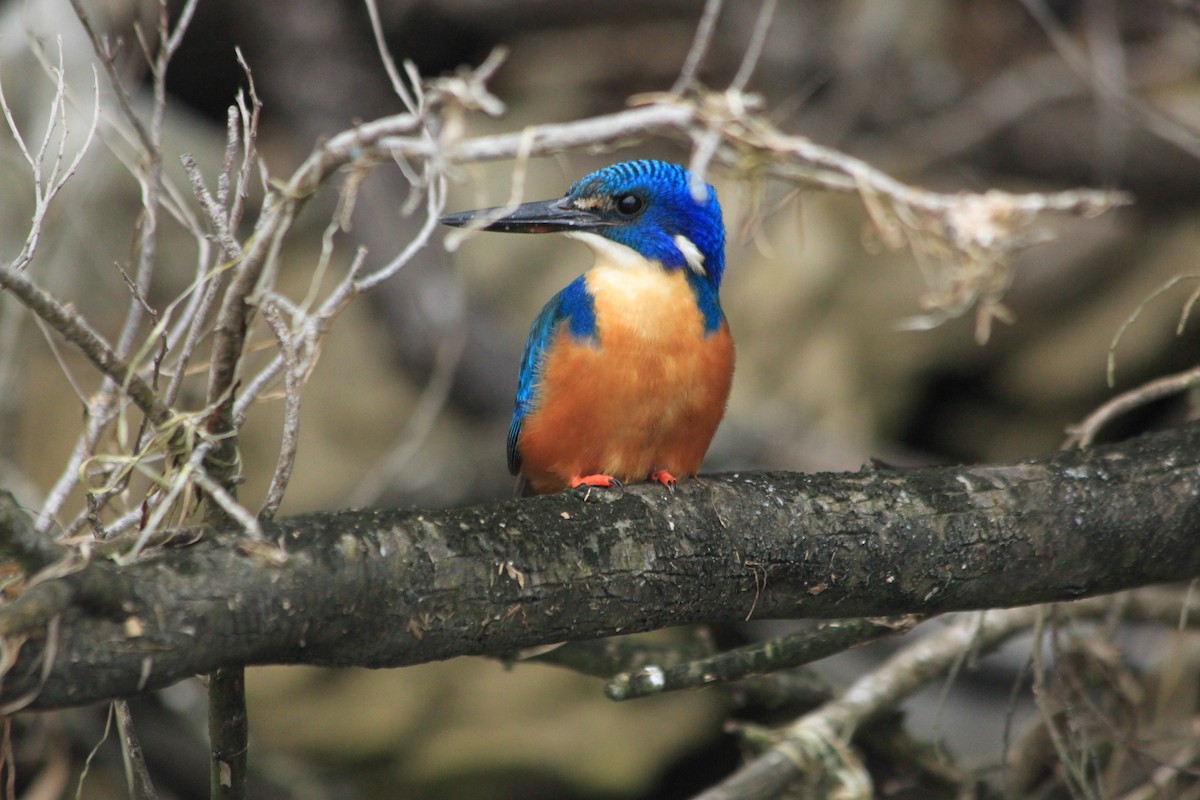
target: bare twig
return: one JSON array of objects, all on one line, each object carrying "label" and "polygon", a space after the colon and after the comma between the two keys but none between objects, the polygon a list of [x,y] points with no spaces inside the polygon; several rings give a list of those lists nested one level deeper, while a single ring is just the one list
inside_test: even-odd
[{"label": "bare twig", "polygon": [[262,306],[264,318],[275,335],[283,360],[285,403],[283,430],[280,450],[265,501],[257,516],[262,519],[270,519],[275,515],[282,501],[294,466],[299,436],[301,388],[304,372],[304,368],[298,358],[290,327],[283,318],[278,304],[269,298]]},{"label": "bare twig", "polygon": [[877,618],[829,621],[814,629],[727,651],[702,659],[667,667],[651,664],[612,677],[605,685],[605,694],[612,700],[624,700],[741,679],[749,676],[801,666],[870,641],[908,631],[922,620],[911,615],[898,618]]},{"label": "bare twig", "polygon": [[1088,774],[1089,770],[1080,767],[1077,759],[1073,758],[1067,732],[1060,725],[1053,699],[1048,696],[1048,681],[1049,669],[1045,657],[1047,634],[1053,642],[1058,626],[1049,623],[1048,616],[1054,613],[1053,607],[1037,607],[1038,612],[1033,629],[1033,643],[1030,650],[1034,690],[1032,694],[1044,728],[1056,753],[1060,777],[1071,793],[1081,796],[1101,796],[1098,786],[1091,785],[1094,776]]},{"label": "bare twig", "polygon": [[1116,418],[1132,410],[1172,395],[1181,393],[1200,385],[1200,366],[1179,373],[1154,379],[1134,389],[1124,392],[1104,403],[1081,422],[1067,429],[1068,437],[1064,447],[1085,447],[1091,445],[1100,429]]},{"label": "bare twig", "polygon": [[[70,494],[79,483],[81,469],[85,460],[93,454],[100,437],[104,429],[115,415],[115,411],[107,415],[93,414],[90,410],[83,430],[79,436],[58,478],[47,494],[36,524],[39,533],[47,533],[55,524],[57,515],[62,508]],[[73,534],[84,522],[84,517],[81,515],[66,531],[67,535]]]},{"label": "bare twig", "polygon": [[776,7],[776,0],[763,0],[749,41],[738,69],[730,84],[730,91],[743,92],[755,69],[762,54],[767,36]]},{"label": "bare twig", "polygon": [[772,747],[724,781],[698,796],[701,800],[764,800],[775,797],[807,771],[825,768],[825,779],[840,782],[847,788],[860,784],[866,775],[849,748],[850,738],[865,721],[892,707],[934,677],[947,671],[969,650],[986,651],[1034,624],[1038,613],[1037,607],[982,612],[973,614],[904,648],[855,682],[833,700],[791,724]]},{"label": "bare twig", "polygon": [[[205,220],[208,224],[219,247],[223,259],[233,261],[241,257],[242,249],[230,226],[225,209],[219,199],[213,196],[206,185],[195,158],[189,154],[185,154],[180,160],[191,183],[194,193],[202,208]],[[237,129],[237,121],[236,110],[230,107],[229,130],[232,135]],[[227,159],[231,150],[227,148]]]},{"label": "bare twig", "polygon": [[235,52],[239,64],[246,79],[249,104],[245,93],[239,91],[237,98],[240,122],[242,160],[234,183],[232,197],[228,198],[229,207],[228,216],[230,227],[235,228],[241,223],[249,193],[249,183],[254,166],[258,164],[264,184],[267,179],[267,170],[258,162],[256,145],[259,122],[263,104],[258,94],[253,74],[239,47]]},{"label": "bare twig", "polygon": [[227,667],[216,670],[209,678],[209,716],[208,723],[211,753],[210,772],[210,797],[214,800],[239,800],[245,796],[248,737],[248,720],[245,702],[244,667]]},{"label": "bare twig", "polygon": [[103,374],[110,378],[125,391],[154,424],[160,424],[168,418],[169,411],[161,402],[152,388],[125,363],[105,340],[77,313],[65,306],[23,274],[5,266],[0,268],[0,287],[9,291],[71,343]]},{"label": "bare twig", "polygon": [[697,72],[711,45],[716,22],[724,0],[707,0],[692,43],[680,73],[671,89],[671,94],[682,95],[695,85]]},{"label": "bare twig", "polygon": [[263,540],[263,535],[260,523],[257,517],[237,501],[236,497],[224,486],[210,476],[199,461],[193,472],[192,479],[199,488],[203,490],[228,517],[240,525],[243,530],[252,540]]},{"label": "bare twig", "polygon": [[[650,134],[691,134],[698,126],[721,133],[715,157],[725,164],[831,191],[856,192],[862,196],[886,241],[893,246],[911,245],[937,256],[952,269],[932,290],[927,302],[952,317],[979,303],[981,339],[992,316],[1003,315],[998,296],[1008,284],[1007,256],[1037,240],[1032,227],[1044,212],[1055,212],[1091,216],[1131,201],[1121,192],[1080,190],[1053,193],[1017,194],[1002,192],[944,194],[910,186],[856,158],[816,144],[804,137],[784,135],[764,120],[747,113],[748,97],[738,93],[706,96],[697,101],[685,101],[672,96],[654,95],[639,99],[643,106],[618,113],[569,123],[539,126],[529,131],[461,140],[447,147],[441,158],[453,163],[512,158],[524,149],[532,156],[622,141]],[[383,151],[407,158],[426,158],[431,155],[425,142],[408,137],[380,136],[376,145]],[[931,317],[923,321],[926,326],[937,321]]]},{"label": "bare twig", "polygon": [[409,89],[401,78],[393,57],[386,43],[377,5],[376,0],[364,0],[371,25],[377,51],[379,55],[394,92],[400,99],[409,113],[416,115],[421,113],[419,106]]},{"label": "bare twig", "polygon": [[[158,219],[164,190],[161,165],[161,143],[166,110],[166,70],[171,56],[178,47],[196,6],[195,0],[188,0],[174,29],[170,30],[166,3],[160,3],[158,19],[159,52],[152,58],[146,49],[153,81],[153,103],[149,125],[144,125],[134,111],[115,67],[114,57],[93,26],[90,19],[79,3],[73,4],[98,56],[104,64],[111,85],[120,102],[125,123],[136,133],[137,158],[126,164],[139,182],[142,192],[142,212],[137,262],[128,310],[112,351],[118,358],[127,363],[129,372],[136,373],[154,345],[154,339],[160,339],[158,354],[151,362],[152,378],[156,379],[162,358],[170,347],[169,337],[163,338],[165,318],[130,359],[147,308],[144,299],[148,294],[156,260]],[[100,391],[90,403],[87,429],[78,441],[69,463],[47,498],[39,524],[43,530],[48,528],[68,495],[79,482],[80,468],[93,454],[102,432],[114,418],[122,418],[125,412],[118,395],[126,391],[126,380],[105,372],[106,379]],[[160,408],[155,414],[145,409],[145,402],[134,396],[152,424],[144,427],[132,448],[135,455],[154,433],[153,428],[165,419],[164,411],[173,400],[172,396],[158,401]],[[114,486],[92,499],[94,509],[102,508],[122,487]],[[179,204],[171,204],[172,213],[178,218],[187,213]],[[143,380],[134,374],[134,381]]]},{"label": "bare twig", "polygon": [[[207,189],[193,159],[185,156],[184,165],[205,214],[205,220],[218,239],[223,264],[213,271],[204,291],[193,296],[199,300],[183,317],[187,330],[181,351],[175,361],[175,371],[166,394],[169,402],[173,402],[180,388],[183,377],[209,317],[209,312],[218,296],[225,267],[234,265],[243,256],[243,249],[233,234],[241,220],[244,211],[251,171],[257,160],[256,140],[262,104],[257,95],[251,71],[238,50],[238,59],[249,84],[250,106],[246,105],[245,96],[239,93],[236,109],[230,108],[227,125],[227,141],[224,166],[215,202]],[[232,175],[239,147],[241,155],[235,181]],[[201,261],[202,269],[206,269],[205,262]]]},{"label": "bare twig", "polygon": [[125,119],[135,133],[145,151],[151,152],[153,139],[146,127],[134,110],[131,98],[126,90],[116,65],[116,55],[95,27],[81,0],[70,0],[73,9],[92,44],[93,49],[104,68],[123,115]]},{"label": "bare twig", "polygon": [[[49,207],[59,193],[74,174],[95,137],[100,117],[100,96],[97,76],[93,71],[93,99],[91,119],[83,140],[68,163],[65,151],[68,134],[66,114],[66,80],[63,68],[62,42],[60,37],[58,63],[51,73],[56,84],[45,132],[35,154],[30,152],[12,114],[11,108],[0,84],[0,106],[9,129],[33,175],[34,207],[29,230],[21,251],[10,264],[10,269],[23,270],[34,257]],[[49,173],[45,173],[47,150],[56,138],[57,144],[54,156],[49,165]]]},{"label": "bare twig", "polygon": [[[1106,365],[1106,377],[1110,387],[1116,383],[1116,353],[1117,347],[1127,330],[1140,316],[1149,303],[1175,287],[1186,282],[1200,282],[1200,273],[1184,273],[1174,275],[1143,299],[1118,328],[1111,339],[1108,351]],[[1181,335],[1200,291],[1199,287],[1184,304],[1177,327],[1177,335]]]},{"label": "bare twig", "polygon": [[126,358],[139,329],[144,310],[138,300],[148,294],[157,254],[158,228],[162,189],[162,140],[166,109],[166,77],[171,56],[178,45],[196,6],[196,0],[187,0],[174,33],[170,31],[167,2],[159,2],[158,27],[159,50],[150,65],[153,90],[153,100],[150,123],[142,140],[143,150],[140,160],[140,168],[134,173],[141,185],[142,197],[142,214],[139,228],[138,261],[135,280],[137,291],[133,292],[116,346],[117,353]]},{"label": "bare twig", "polygon": [[[746,800],[774,797],[784,788],[806,775],[826,771],[820,778],[856,782],[864,777],[849,742],[864,725],[892,708],[926,683],[956,668],[967,653],[973,656],[988,652],[1016,634],[1042,626],[1048,612],[1072,618],[1103,618],[1110,613],[1115,598],[1103,596],[1071,603],[987,611],[964,615],[943,629],[904,647],[822,706],[796,720],[780,732],[769,733],[769,749],[727,779],[699,796],[705,800]],[[1196,600],[1154,589],[1145,589],[1119,595],[1125,619],[1173,626],[1178,623],[1181,607],[1194,611]],[[1038,645],[1032,649],[1034,659],[1040,658]]]},{"label": "bare twig", "polygon": [[[274,263],[278,250],[302,203],[336,170],[367,155],[364,150],[384,136],[411,132],[419,127],[420,121],[411,115],[400,115],[359,126],[336,136],[315,150],[280,190],[268,197],[252,238],[252,245],[246,249],[231,283],[225,292],[214,333],[208,392],[208,404],[215,406],[232,393],[252,311],[251,296],[258,288],[265,270]],[[214,421],[214,430],[223,431],[232,430],[232,405]]]},{"label": "bare twig", "polygon": [[143,755],[142,748],[133,727],[133,722],[127,700],[115,700],[113,702],[122,755],[130,797],[139,800],[155,800],[158,796],[155,790]]},{"label": "bare twig", "polygon": [[[452,163],[511,158],[524,151],[533,156],[622,141],[651,134],[679,134],[694,139],[693,161],[706,161],[710,150],[714,159],[757,175],[770,175],[823,190],[855,192],[862,198],[884,242],[894,248],[907,246],[928,263],[929,292],[923,301],[933,313],[908,321],[907,327],[931,327],[974,308],[977,313],[976,338],[986,342],[993,320],[1009,318],[1001,300],[1012,279],[1011,255],[1047,237],[1034,226],[1047,211],[1091,216],[1130,202],[1129,195],[1119,192],[1090,190],[1021,194],[998,191],[946,194],[907,185],[863,161],[797,136],[785,135],[751,112],[755,98],[732,90],[687,101],[672,95],[649,95],[633,100],[643,105],[624,112],[563,124],[539,126],[522,132],[457,140],[443,149],[440,158]],[[410,137],[380,137],[378,148],[407,159],[432,158],[427,143]],[[456,97],[469,91],[465,82],[450,94]]]}]

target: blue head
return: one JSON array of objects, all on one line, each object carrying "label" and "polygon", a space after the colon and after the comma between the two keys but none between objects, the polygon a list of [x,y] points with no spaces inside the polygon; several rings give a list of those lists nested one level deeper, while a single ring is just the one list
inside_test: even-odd
[{"label": "blue head", "polygon": [[[688,270],[699,291],[715,294],[723,277],[725,232],[717,196],[711,185],[705,185],[705,199],[697,202],[691,194],[690,173],[680,165],[654,160],[621,162],[589,174],[572,185],[561,199],[524,204],[484,226],[486,230],[535,233],[562,232],[570,234],[591,234],[627,247],[666,270]],[[464,227],[473,219],[496,213],[496,208],[445,216],[442,223]]]},{"label": "blue head", "polygon": [[666,270],[689,269],[718,289],[723,275],[725,234],[721,211],[715,191],[711,185],[705,185],[705,200],[697,202],[691,192],[690,173],[680,165],[654,160],[642,160],[619,163],[592,173],[575,183],[560,202],[570,208],[592,212],[600,218],[601,224],[589,231],[630,248],[647,259],[659,262]]}]

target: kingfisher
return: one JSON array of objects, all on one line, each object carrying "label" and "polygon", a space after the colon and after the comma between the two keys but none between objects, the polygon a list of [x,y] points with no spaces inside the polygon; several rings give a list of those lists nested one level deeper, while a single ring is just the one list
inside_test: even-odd
[{"label": "kingfisher", "polygon": [[551,298],[533,322],[521,361],[515,407],[507,439],[507,462],[523,494],[544,494],[577,487],[609,487],[649,480],[673,489],[680,478],[695,476],[725,410],[734,372],[734,344],[718,296],[724,269],[725,230],[715,189],[705,183],[702,199],[693,197],[690,172],[680,165],[656,160],[638,160],[614,164],[577,180],[561,198],[522,204],[509,210],[491,208],[442,216],[441,223],[462,228],[475,223],[481,230],[523,233],[561,232],[588,245],[595,255],[593,267]]}]

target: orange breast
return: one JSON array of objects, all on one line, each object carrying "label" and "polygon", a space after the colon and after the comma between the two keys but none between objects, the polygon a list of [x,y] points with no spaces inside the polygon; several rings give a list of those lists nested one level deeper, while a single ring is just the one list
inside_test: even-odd
[{"label": "orange breast", "polygon": [[534,492],[543,493],[565,489],[574,477],[605,473],[626,482],[644,481],[653,471],[664,470],[678,477],[695,475],[724,412],[732,380],[735,348],[726,323],[713,333],[705,333],[702,316],[684,273],[599,267],[588,273],[588,288],[594,299],[599,343],[575,340],[564,328],[547,351],[534,410],[525,418],[518,444],[522,457],[522,472]]}]

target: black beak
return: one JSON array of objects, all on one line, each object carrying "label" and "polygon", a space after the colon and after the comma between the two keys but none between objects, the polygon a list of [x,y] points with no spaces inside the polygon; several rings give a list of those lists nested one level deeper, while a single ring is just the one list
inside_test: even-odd
[{"label": "black beak", "polygon": [[528,233],[539,233],[573,231],[585,231],[613,224],[598,214],[569,205],[566,197],[554,200],[525,203],[503,215],[503,208],[493,208],[461,212],[444,216],[439,220],[444,224],[456,227],[475,227],[471,224],[477,220],[484,222],[477,229],[490,231]]}]

